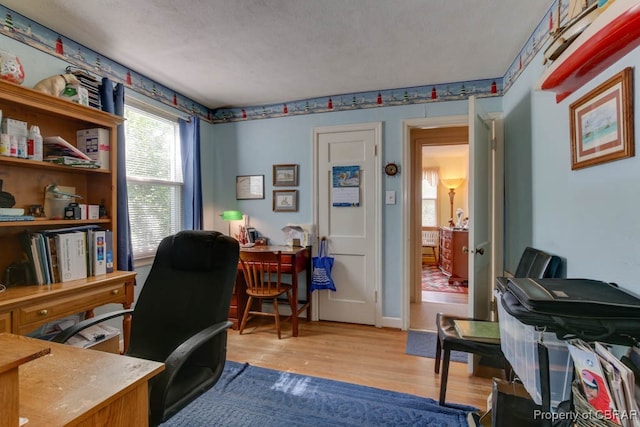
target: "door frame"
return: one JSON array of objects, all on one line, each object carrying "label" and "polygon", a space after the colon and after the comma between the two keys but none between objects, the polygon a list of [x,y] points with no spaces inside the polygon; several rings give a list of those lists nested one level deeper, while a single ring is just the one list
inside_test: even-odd
[{"label": "door frame", "polygon": [[[410,325],[410,311],[411,285],[419,273],[417,264],[413,262],[412,242],[411,234],[413,230],[412,216],[410,199],[415,192],[413,178],[414,169],[416,164],[411,155],[412,151],[410,134],[411,128],[434,128],[464,126],[468,126],[469,115],[435,117],[402,120],[402,156],[405,172],[402,176],[403,183],[402,206],[402,258],[401,325],[401,330],[408,330]],[[503,258],[502,254],[503,242],[503,193],[504,189],[503,176],[503,145],[502,118],[500,114],[491,113],[490,117],[497,120],[495,136],[495,148],[493,152],[492,165],[493,199],[491,203],[492,207],[492,228],[491,233],[494,244],[491,263],[492,274],[496,276],[503,271]]]},{"label": "door frame", "polygon": [[[382,178],[382,151],[383,129],[382,122],[371,122],[346,125],[326,126],[313,128],[313,151],[312,155],[313,173],[313,197],[312,206],[315,241],[312,248],[315,256],[320,239],[318,227],[318,202],[319,194],[318,171],[318,163],[319,135],[323,133],[334,133],[360,131],[374,131],[375,144],[375,162],[374,170],[369,172],[374,174],[374,200],[369,208],[373,209],[375,213],[374,231],[375,259],[374,279],[375,305],[375,327],[382,327],[382,304],[383,295],[381,290],[382,272],[382,202],[381,198]],[[311,293],[311,321],[319,321],[319,311],[317,293]]]}]

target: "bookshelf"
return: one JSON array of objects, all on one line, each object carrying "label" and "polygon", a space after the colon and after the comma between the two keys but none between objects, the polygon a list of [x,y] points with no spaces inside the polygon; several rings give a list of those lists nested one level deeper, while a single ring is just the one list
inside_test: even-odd
[{"label": "bookshelf", "polygon": [[[14,221],[0,222],[0,272],[4,272],[10,264],[19,260],[22,252],[19,236],[24,230],[41,231],[49,229],[91,224],[98,224],[102,228],[112,230],[116,242],[116,206],[117,202],[116,169],[116,127],[123,119],[111,114],[54,97],[8,82],[0,81],[0,109],[3,117],[26,121],[29,125],[35,124],[39,126],[43,136],[60,136],[75,146],[77,130],[101,127],[110,131],[110,170],[74,168],[40,161],[0,156],[0,177],[3,181],[3,190],[12,194],[16,200],[15,208],[24,208],[27,213],[30,205],[44,205],[44,191],[46,186],[52,183],[62,186],[75,187],[76,193],[83,197],[81,203],[98,204],[104,203],[108,217],[95,220],[60,220],[38,219],[34,221]],[[116,252],[113,259],[117,259]]]},{"label": "bookshelf", "polygon": [[[75,146],[77,130],[99,128],[109,130],[110,156],[110,169],[88,169],[52,164],[47,162],[0,156],[0,177],[3,181],[2,190],[12,194],[16,201],[15,208],[24,208],[26,214],[31,205],[44,205],[45,187],[51,183],[75,188],[75,193],[82,197],[81,203],[105,205],[107,217],[91,220],[38,219],[31,221],[0,221],[0,274],[4,275],[8,266],[24,258],[20,236],[26,231],[37,232],[53,229],[83,225],[96,224],[101,228],[113,230],[113,261],[117,266],[117,220],[116,149],[117,127],[124,119],[115,115],[35,91],[29,88],[0,80],[0,108],[3,117],[26,121],[28,126],[38,125],[43,136],[59,136]],[[74,312],[89,311],[100,305],[113,302],[120,303],[127,309],[133,302],[133,281],[136,273],[115,271],[109,274],[45,286],[31,285],[10,287],[0,295],[0,332],[4,331],[22,334],[30,332],[27,327],[36,327],[46,322]],[[30,309],[37,320],[29,319]]]}]

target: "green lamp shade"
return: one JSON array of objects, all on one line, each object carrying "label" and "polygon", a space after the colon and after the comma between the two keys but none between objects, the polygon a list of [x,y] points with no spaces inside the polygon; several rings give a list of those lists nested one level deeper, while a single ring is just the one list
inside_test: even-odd
[{"label": "green lamp shade", "polygon": [[229,211],[224,211],[221,215],[222,219],[226,221],[238,220],[242,220],[243,219],[243,215],[241,211],[235,210],[227,210]]}]

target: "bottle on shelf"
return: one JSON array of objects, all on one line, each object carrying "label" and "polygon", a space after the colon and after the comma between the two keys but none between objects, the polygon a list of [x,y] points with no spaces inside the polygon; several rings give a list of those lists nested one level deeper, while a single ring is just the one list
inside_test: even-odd
[{"label": "bottle on shelf", "polygon": [[34,160],[43,160],[43,139],[38,125],[32,125],[29,130],[27,141],[27,150],[28,158]]},{"label": "bottle on shelf", "polygon": [[17,136],[17,157],[20,158],[28,158],[27,151],[27,138],[24,136]]}]

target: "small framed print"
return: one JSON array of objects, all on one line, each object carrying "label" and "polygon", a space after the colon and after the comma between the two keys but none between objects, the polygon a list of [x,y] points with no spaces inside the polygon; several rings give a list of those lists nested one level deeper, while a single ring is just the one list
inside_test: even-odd
[{"label": "small framed print", "polygon": [[245,175],[236,177],[236,200],[253,199],[264,199],[264,175]]},{"label": "small framed print", "polygon": [[273,166],[273,186],[298,186],[298,164],[278,164]]},{"label": "small framed print", "polygon": [[298,212],[298,190],[273,190],[273,212]]},{"label": "small framed print", "polygon": [[571,143],[571,166],[573,170],[634,156],[634,146],[633,69],[629,66],[570,105]]}]

